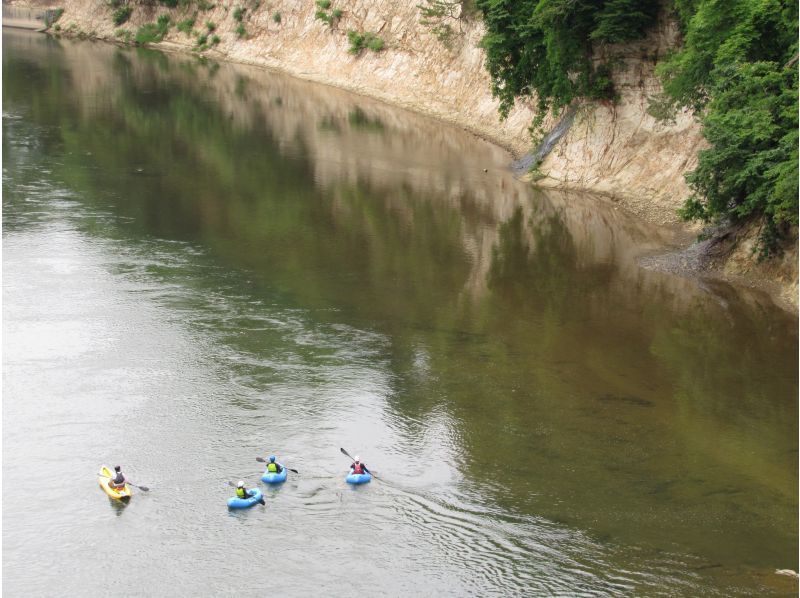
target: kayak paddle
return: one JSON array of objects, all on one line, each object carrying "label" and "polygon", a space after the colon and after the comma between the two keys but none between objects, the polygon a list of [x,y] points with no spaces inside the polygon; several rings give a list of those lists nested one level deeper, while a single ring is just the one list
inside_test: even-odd
[{"label": "kayak paddle", "polygon": [[[145,486],[141,486],[133,483],[126,479],[125,483],[129,485],[139,489],[145,492],[149,492],[149,487]],[[100,477],[103,477],[107,479],[113,479],[109,476],[106,476],[101,474]]]},{"label": "kayak paddle", "polygon": [[[268,461],[262,457],[256,457],[256,461],[264,463],[268,463]],[[282,465],[284,468],[296,474],[300,473],[295,469],[286,467],[285,465]]]}]

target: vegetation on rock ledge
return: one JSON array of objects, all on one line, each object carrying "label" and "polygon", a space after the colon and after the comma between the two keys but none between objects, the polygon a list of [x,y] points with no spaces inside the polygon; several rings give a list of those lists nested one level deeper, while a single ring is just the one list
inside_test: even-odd
[{"label": "vegetation on rock ledge", "polygon": [[[666,119],[682,108],[692,109],[699,119],[710,148],[700,151],[698,167],[686,176],[693,193],[679,213],[683,218],[710,221],[735,221],[759,217],[763,223],[759,246],[762,255],[768,255],[778,249],[780,238],[798,222],[798,3],[783,0],[675,0],[668,4],[680,22],[684,36],[684,46],[659,65],[665,93],[652,104],[652,113]],[[535,129],[549,110],[562,108],[576,98],[600,99],[614,97],[610,64],[598,59],[597,47],[601,44],[627,42],[642,38],[656,21],[660,3],[649,0],[476,0],[486,22],[487,32],[482,42],[495,96],[500,100],[500,114],[506,116],[518,96],[536,98],[539,110]]]},{"label": "vegetation on rock ledge", "polygon": [[700,152],[697,168],[686,176],[693,193],[680,212],[684,218],[711,221],[726,219],[733,221],[756,217],[763,220],[758,247],[763,257],[779,249],[779,242],[798,221],[798,8],[796,2],[776,0],[730,0],[726,3],[707,0],[675,0],[685,34],[684,47],[659,66],[667,98],[677,107],[689,107],[698,114],[703,125],[703,134],[711,147]]}]

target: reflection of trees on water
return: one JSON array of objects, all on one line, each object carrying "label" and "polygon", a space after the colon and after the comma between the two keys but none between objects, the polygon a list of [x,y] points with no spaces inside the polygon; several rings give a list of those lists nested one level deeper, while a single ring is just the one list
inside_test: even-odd
[{"label": "reflection of trees on water", "polygon": [[558,213],[552,213],[540,216],[534,212],[529,218],[527,226],[523,219],[523,212],[521,207],[516,210],[511,218],[498,227],[498,241],[492,252],[491,266],[488,275],[488,284],[494,293],[504,295],[506,299],[527,309],[541,309],[546,307],[560,311],[573,308],[593,290],[607,283],[611,272],[615,270],[615,264],[600,264],[585,260],[580,260],[573,236]]}]

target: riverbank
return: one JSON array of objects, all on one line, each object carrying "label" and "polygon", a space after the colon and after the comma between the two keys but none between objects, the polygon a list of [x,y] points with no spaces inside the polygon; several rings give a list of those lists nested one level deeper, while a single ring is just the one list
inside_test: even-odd
[{"label": "riverbank", "polygon": [[[112,22],[113,7],[96,0],[69,0],[58,26],[60,35],[85,36],[121,43],[130,42],[140,25],[155,22],[160,14],[169,14],[172,24],[195,22],[181,32],[173,26],[155,47],[166,51],[197,52],[200,38],[207,36],[202,55],[272,69],[303,79],[334,86],[440,119],[494,142],[518,157],[533,149],[528,128],[535,115],[532,105],[519,101],[506,120],[500,120],[479,43],[485,31],[479,17],[461,15],[453,19],[453,35],[445,42],[423,23],[417,5],[399,6],[387,1],[368,2],[356,0],[342,4],[342,16],[328,23],[319,17],[319,7],[311,3],[301,6],[279,0],[266,5],[254,3],[206,5],[208,9],[135,6],[129,20],[120,27]],[[647,222],[683,230],[689,238],[701,228],[681,222],[675,213],[690,192],[682,175],[694,167],[698,150],[704,147],[699,125],[689,113],[678,114],[673,123],[661,123],[647,113],[648,101],[661,90],[654,71],[656,61],[678,43],[678,30],[664,18],[650,36],[640,43],[606,49],[618,59],[614,85],[620,95],[615,103],[586,103],[578,107],[574,123],[538,166],[535,185],[545,188],[570,189],[603,194]],[[780,270],[779,278],[790,281],[775,292],[797,310],[797,264],[784,261],[767,265],[727,263],[720,258],[703,269],[704,274],[730,278],[732,268],[738,281],[767,290],[762,271]],[[370,32],[382,39],[385,47],[379,53],[366,49],[351,55],[348,31]],[[554,127],[557,118],[547,118],[545,127]]]}]

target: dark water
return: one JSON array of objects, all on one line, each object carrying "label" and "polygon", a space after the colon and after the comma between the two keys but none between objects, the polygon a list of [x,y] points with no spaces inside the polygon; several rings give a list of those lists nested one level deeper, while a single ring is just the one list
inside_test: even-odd
[{"label": "dark water", "polygon": [[[635,259],[670,242],[669,235],[629,218],[609,204],[577,195],[536,193],[510,176],[507,154],[458,130],[342,92],[239,66],[3,31],[3,590],[9,595],[90,595],[119,580],[131,595],[354,595],[776,595],[797,593],[794,581],[773,571],[798,566],[797,321],[776,309],[765,296],[711,281],[692,281],[640,269]],[[227,480],[260,484],[257,457],[272,453],[299,471],[283,487],[266,489],[267,507],[229,514]],[[101,463],[124,465],[133,481],[152,487],[123,506],[111,503],[97,486],[95,474]],[[338,447],[361,454],[381,480],[353,489],[342,481],[348,463]]]}]

